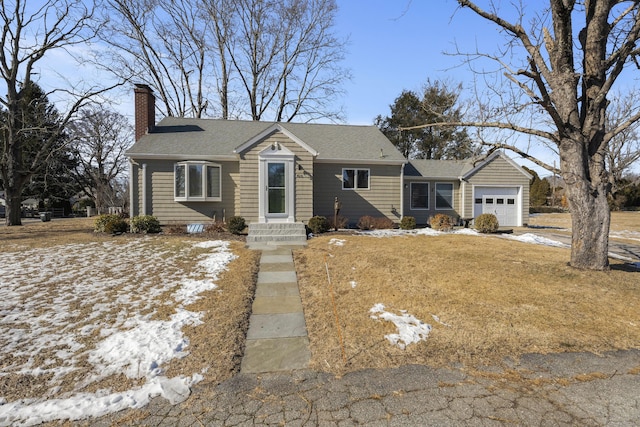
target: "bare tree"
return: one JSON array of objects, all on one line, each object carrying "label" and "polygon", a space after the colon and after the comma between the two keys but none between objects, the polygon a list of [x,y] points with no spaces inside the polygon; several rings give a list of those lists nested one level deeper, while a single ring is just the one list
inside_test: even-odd
[{"label": "bare tree", "polygon": [[95,203],[98,213],[105,213],[108,206],[116,206],[119,198],[121,189],[119,181],[126,169],[125,151],[133,142],[133,130],[126,117],[116,112],[107,110],[97,107],[93,107],[80,110],[80,117],[69,125],[69,135],[74,142],[75,153],[78,164],[75,175],[83,190]]},{"label": "bare tree", "polygon": [[112,48],[99,52],[98,63],[121,79],[142,82],[154,87],[161,103],[159,107],[166,116],[183,116],[203,117],[209,104],[205,98],[205,73],[210,70],[206,54],[204,22],[196,2],[188,0],[151,0],[142,2],[123,0],[106,0],[103,12],[109,23],[100,34],[102,41]]},{"label": "bare tree", "polygon": [[[571,0],[549,0],[549,6],[537,11],[534,4],[528,3],[526,17],[524,3],[513,3],[516,17],[510,22],[507,11],[501,10],[491,1],[486,9],[469,0],[457,0],[462,9],[469,9],[479,17],[495,24],[508,38],[505,48],[497,53],[475,52],[466,54],[470,62],[486,59],[492,61],[507,81],[499,81],[496,76],[481,75],[487,81],[496,83],[489,89],[501,102],[492,105],[488,103],[483,120],[456,124],[467,126],[499,129],[545,141],[556,149],[560,158],[560,172],[566,184],[566,193],[572,220],[572,247],[570,264],[576,268],[602,270],[608,268],[608,236],[610,225],[610,213],[608,203],[611,185],[606,165],[607,151],[615,137],[631,127],[640,119],[640,105],[628,109],[628,116],[614,127],[608,129],[606,119],[609,103],[607,96],[638,53],[636,43],[640,35],[640,4],[636,1],[588,0],[582,2]],[[503,141],[490,144],[495,148],[510,149],[553,172],[554,168],[512,144]]]},{"label": "bare tree", "polygon": [[[625,182],[631,171],[630,168],[640,160],[640,137],[639,132],[640,122],[636,122],[626,128],[612,137],[606,149],[606,155],[605,162],[609,175],[609,179],[611,186],[611,190],[614,194],[626,186]],[[624,95],[619,93],[612,97],[617,101],[612,101],[607,111],[606,119],[607,129],[613,129],[618,128],[626,121],[640,102],[640,98],[637,92],[632,91]]]},{"label": "bare tree", "polygon": [[25,106],[21,99],[22,89],[30,87],[33,80],[35,65],[54,51],[70,49],[78,45],[83,45],[93,38],[97,30],[93,8],[87,5],[91,2],[79,0],[51,0],[30,3],[26,0],[15,0],[10,2],[2,1],[0,5],[0,19],[2,48],[0,52],[0,72],[5,89],[0,91],[0,104],[4,110],[0,138],[0,171],[7,201],[6,225],[21,225],[21,203],[22,191],[29,178],[43,169],[52,153],[52,147],[59,138],[66,125],[76,112],[95,95],[109,89],[105,88],[77,91],[72,88],[64,90],[74,98],[66,112],[61,112],[56,130],[39,139],[38,144],[30,148],[29,162],[24,161],[25,141],[30,140],[24,135],[34,131],[37,126],[31,125],[24,127],[21,116]]},{"label": "bare tree", "polygon": [[151,0],[143,2],[132,2],[124,0],[107,0],[105,14],[111,17],[111,24],[101,39],[112,47],[100,61],[121,78],[136,79],[154,87],[165,115],[201,117],[213,115],[225,118],[248,117],[254,120],[269,119],[277,121],[290,121],[296,117],[307,121],[322,118],[341,119],[340,111],[334,111],[333,102],[341,92],[341,84],[348,76],[348,72],[340,67],[346,45],[332,33],[337,8],[334,0]]},{"label": "bare tree", "polygon": [[334,0],[235,0],[236,29],[234,44],[229,46],[229,52],[234,68],[242,83],[252,120],[262,120],[266,113],[272,113],[274,121],[291,121],[298,116],[303,116],[307,121],[322,118],[341,120],[340,112],[330,111],[330,104],[340,92],[340,83],[349,76],[347,72],[338,66],[344,55],[344,44],[331,32],[337,8]]}]

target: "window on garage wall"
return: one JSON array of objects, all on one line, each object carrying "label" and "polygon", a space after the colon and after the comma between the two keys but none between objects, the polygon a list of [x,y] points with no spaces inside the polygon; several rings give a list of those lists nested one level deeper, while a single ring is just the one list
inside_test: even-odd
[{"label": "window on garage wall", "polygon": [[436,209],[443,210],[448,210],[453,209],[453,183],[436,183],[435,187],[436,199]]}]

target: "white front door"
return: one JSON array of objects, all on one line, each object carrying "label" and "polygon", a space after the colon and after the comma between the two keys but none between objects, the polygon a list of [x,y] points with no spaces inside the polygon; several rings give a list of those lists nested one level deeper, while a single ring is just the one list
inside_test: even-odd
[{"label": "white front door", "polygon": [[295,222],[294,171],[294,154],[281,145],[275,145],[269,147],[261,152],[259,156],[259,222]]}]

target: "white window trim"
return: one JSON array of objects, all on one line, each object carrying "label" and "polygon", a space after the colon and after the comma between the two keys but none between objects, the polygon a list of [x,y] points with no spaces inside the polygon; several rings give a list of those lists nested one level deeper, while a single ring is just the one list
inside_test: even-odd
[{"label": "white window trim", "polygon": [[[443,211],[448,211],[455,210],[454,202],[455,196],[454,198],[455,187],[453,183],[449,182],[437,182],[435,183],[434,192],[434,205],[436,210]],[[443,208],[438,208],[437,204],[438,192],[438,185],[450,185],[451,187],[451,207]]]},{"label": "white window trim", "polygon": [[[342,190],[349,191],[354,191],[358,190],[367,191],[371,189],[371,175],[370,168],[342,168],[341,178],[342,184]],[[345,188],[344,173],[345,170],[354,170],[354,188]],[[358,179],[357,177],[358,171],[367,171],[367,187],[363,188],[357,187]]]},{"label": "white window trim", "polygon": [[[220,164],[203,161],[185,161],[181,162],[174,163],[173,185],[174,193],[174,201],[183,202],[189,202],[208,201],[217,202],[222,201],[222,167]],[[206,197],[207,189],[207,173],[203,167],[202,181],[203,196],[189,196],[188,192],[189,174],[189,165],[201,165],[204,167],[214,167],[219,169],[219,187],[218,192],[219,196],[215,197]],[[176,192],[175,169],[176,166],[184,166],[185,176],[184,180],[185,182],[185,196],[178,196]]]},{"label": "white window trim", "polygon": [[[417,211],[427,211],[429,210],[430,200],[430,186],[429,182],[411,182],[410,185],[410,196],[409,194],[410,202],[410,210]],[[427,185],[427,207],[425,208],[414,208],[413,205],[413,185],[416,184]]]}]

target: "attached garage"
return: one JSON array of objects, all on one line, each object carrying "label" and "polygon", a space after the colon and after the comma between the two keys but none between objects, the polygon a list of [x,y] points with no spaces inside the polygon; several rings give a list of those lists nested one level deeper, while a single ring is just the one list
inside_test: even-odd
[{"label": "attached garage", "polygon": [[418,224],[428,224],[431,217],[441,212],[452,217],[456,220],[460,219],[469,220],[483,213],[495,214],[501,226],[516,227],[527,224],[529,213],[529,184],[532,177],[519,165],[499,150],[481,158],[462,160],[437,160],[419,159],[411,160],[404,169],[403,200],[403,215],[413,216]]},{"label": "attached garage", "polygon": [[493,214],[497,217],[498,221],[501,226],[518,226],[522,224],[520,201],[520,189],[517,187],[502,187],[480,186],[474,188],[474,218],[481,214],[486,213]]}]

